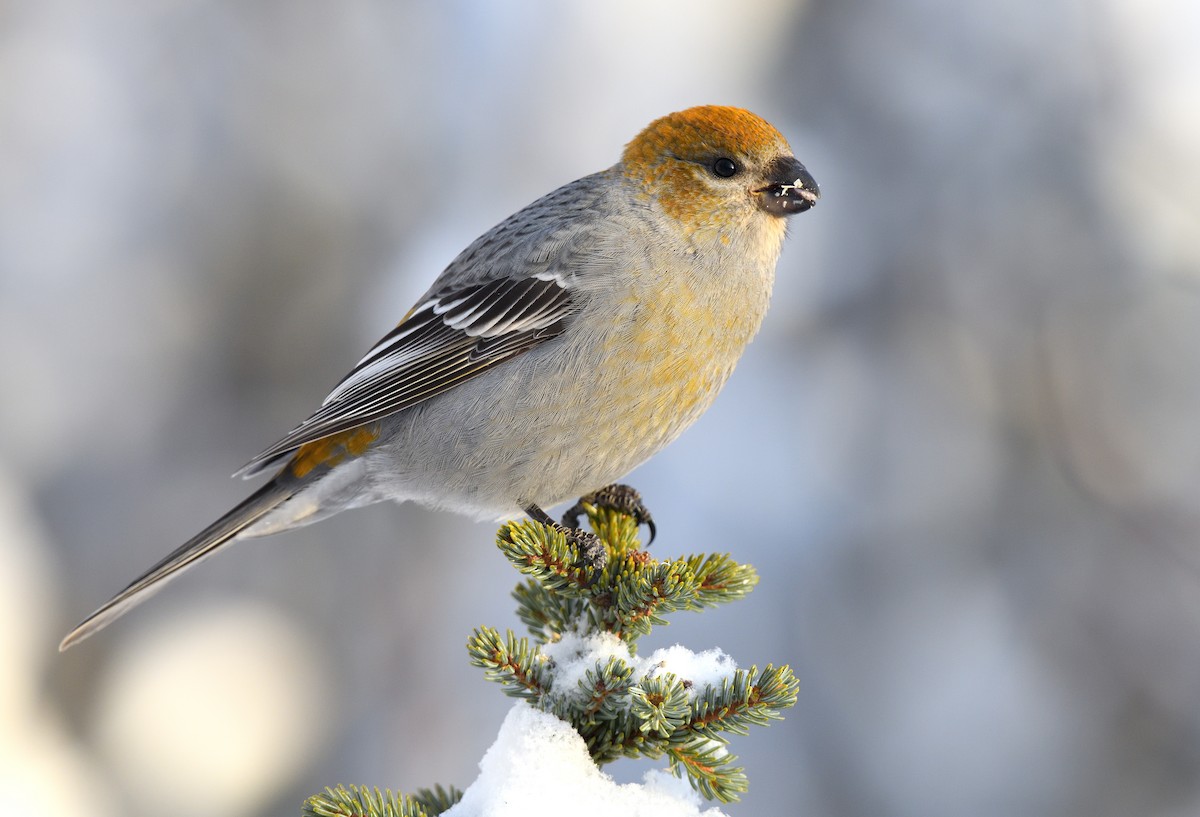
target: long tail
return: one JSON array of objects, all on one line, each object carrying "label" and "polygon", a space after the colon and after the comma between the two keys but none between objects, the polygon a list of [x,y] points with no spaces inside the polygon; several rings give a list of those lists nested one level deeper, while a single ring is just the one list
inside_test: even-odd
[{"label": "long tail", "polygon": [[226,514],[160,561],[74,628],[60,643],[59,650],[63,651],[94,634],[146,599],[183,571],[207,558],[229,543],[241,532],[292,496],[296,490],[296,484],[281,484],[281,480],[272,480]]}]

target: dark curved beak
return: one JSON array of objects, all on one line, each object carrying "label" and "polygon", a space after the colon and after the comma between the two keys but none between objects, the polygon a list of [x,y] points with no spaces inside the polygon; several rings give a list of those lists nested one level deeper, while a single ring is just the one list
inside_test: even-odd
[{"label": "dark curved beak", "polygon": [[781,156],[772,161],[767,168],[765,176],[768,184],[752,191],[757,197],[759,207],[769,214],[782,217],[805,211],[813,207],[820,196],[819,188],[812,176],[800,162],[791,156]]}]

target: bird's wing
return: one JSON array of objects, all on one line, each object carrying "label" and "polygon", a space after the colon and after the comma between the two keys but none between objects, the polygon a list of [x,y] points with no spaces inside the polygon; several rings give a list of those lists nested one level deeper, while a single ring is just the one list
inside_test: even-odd
[{"label": "bird's wing", "polygon": [[428,296],[392,331],[381,339],[327,397],[319,410],[252,460],[237,473],[249,477],[261,472],[305,444],[380,419],[428,399],[562,333],[567,319],[578,310],[577,299],[559,275],[543,274],[536,277],[495,279],[456,285]]},{"label": "bird's wing", "polygon": [[474,241],[456,257],[402,322],[378,342],[329,394],[319,410],[237,472],[243,477],[258,474],[305,444],[377,420],[431,398],[562,333],[568,320],[583,306],[582,281],[607,265],[609,254],[597,228],[605,220],[598,203],[611,185],[608,170],[566,184],[513,214]]}]

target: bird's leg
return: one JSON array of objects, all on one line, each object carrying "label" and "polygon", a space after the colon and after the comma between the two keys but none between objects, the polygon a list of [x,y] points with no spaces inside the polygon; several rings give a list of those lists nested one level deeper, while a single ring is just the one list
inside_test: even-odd
[{"label": "bird's leg", "polygon": [[563,526],[573,529],[577,528],[579,517],[585,513],[583,507],[584,503],[599,507],[606,507],[634,518],[639,525],[645,524],[651,533],[647,546],[653,543],[656,536],[656,526],[638,491],[629,486],[621,484],[611,484],[578,499],[580,500],[565,512],[562,519]]},{"label": "bird's leg", "polygon": [[579,550],[583,564],[595,570],[597,577],[607,562],[608,555],[603,543],[595,534],[580,529],[571,525],[561,524],[552,519],[545,511],[535,504],[531,504],[522,509],[533,520],[556,529],[564,534],[569,542],[574,543]]}]

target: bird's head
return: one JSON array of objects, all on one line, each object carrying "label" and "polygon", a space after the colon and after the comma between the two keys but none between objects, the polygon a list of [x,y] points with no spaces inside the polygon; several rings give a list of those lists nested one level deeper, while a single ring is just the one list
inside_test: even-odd
[{"label": "bird's head", "polygon": [[743,109],[721,106],[701,106],[670,114],[651,123],[626,146],[622,159],[622,171],[644,196],[657,202],[665,214],[678,221],[686,233],[736,227],[763,220],[781,222],[784,217],[810,209],[820,196],[815,180],[795,157],[783,136],[763,119]]}]

